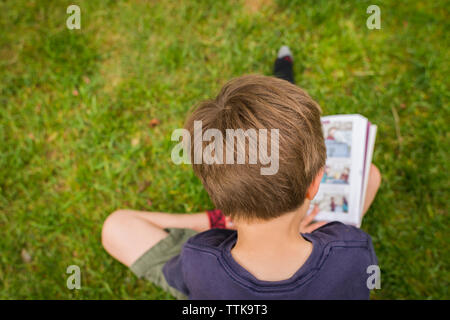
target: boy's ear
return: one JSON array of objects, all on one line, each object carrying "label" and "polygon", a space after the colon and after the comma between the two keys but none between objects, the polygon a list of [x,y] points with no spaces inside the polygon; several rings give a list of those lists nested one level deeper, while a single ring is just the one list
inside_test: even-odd
[{"label": "boy's ear", "polygon": [[312,200],[313,200],[318,191],[320,183],[322,179],[324,172],[324,167],[323,167],[316,176],[313,180],[311,184],[307,190],[306,194],[306,198],[311,201]]}]

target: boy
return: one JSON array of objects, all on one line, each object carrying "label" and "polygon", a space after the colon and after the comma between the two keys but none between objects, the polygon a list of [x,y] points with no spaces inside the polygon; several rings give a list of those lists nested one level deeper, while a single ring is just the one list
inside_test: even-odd
[{"label": "boy", "polygon": [[[188,119],[185,126],[192,136],[195,121],[202,121],[202,133],[210,127],[225,133],[226,129],[279,129],[278,171],[271,175],[261,175],[261,162],[249,163],[248,155],[244,164],[193,163],[193,170],[200,179],[216,207],[221,209],[197,214],[173,214],[127,210],[116,211],[107,218],[103,226],[102,241],[105,248],[112,256],[129,267],[139,277],[144,277],[165,289],[178,298],[203,299],[369,299],[367,267],[378,264],[370,237],[359,229],[336,222],[312,222],[318,211],[316,207],[310,215],[306,215],[311,201],[316,194],[324,172],[326,153],[320,118],[320,107],[306,92],[293,84],[292,56],[287,48],[282,47],[275,64],[275,74],[278,78],[251,75],[234,79],[225,85],[215,100],[203,102]],[[364,207],[365,214],[376,194],[381,178],[378,169],[372,164]],[[231,151],[235,157],[238,152],[250,152],[251,148],[236,144]]]}]

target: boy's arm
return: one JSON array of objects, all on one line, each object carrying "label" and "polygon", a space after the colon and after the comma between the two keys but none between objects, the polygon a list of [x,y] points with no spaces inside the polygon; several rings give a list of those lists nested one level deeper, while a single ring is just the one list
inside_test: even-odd
[{"label": "boy's arm", "polygon": [[206,213],[180,214],[158,212],[154,212],[131,210],[120,210],[128,212],[127,214],[133,215],[153,224],[154,225],[162,229],[169,228],[184,228],[191,229],[196,231],[201,232],[205,231],[209,229],[209,221],[208,217]]},{"label": "boy's arm", "polygon": [[[133,214],[138,216],[142,218],[156,226],[160,227],[161,229],[170,228],[184,228],[191,229],[196,231],[201,232],[205,231],[211,228],[212,222],[208,212],[188,214],[187,213],[179,214],[171,213],[153,212],[130,210],[126,210],[129,214]],[[233,229],[234,225],[229,217],[224,218],[226,228]],[[213,211],[221,211],[219,210],[210,210]]]}]

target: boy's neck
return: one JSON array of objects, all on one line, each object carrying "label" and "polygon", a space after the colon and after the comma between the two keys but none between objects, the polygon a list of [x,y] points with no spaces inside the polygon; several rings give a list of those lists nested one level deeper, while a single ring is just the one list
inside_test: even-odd
[{"label": "boy's neck", "polygon": [[299,209],[268,221],[249,222],[241,221],[235,221],[238,236],[237,241],[231,252],[234,259],[256,277],[261,280],[275,281],[287,279],[300,268],[309,256],[312,250],[312,244],[300,235],[300,224],[305,215],[310,202],[306,199],[305,202]]}]

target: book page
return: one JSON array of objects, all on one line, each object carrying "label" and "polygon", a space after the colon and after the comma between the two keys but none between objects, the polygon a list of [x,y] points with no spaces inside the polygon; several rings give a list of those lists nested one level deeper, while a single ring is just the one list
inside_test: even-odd
[{"label": "book page", "polygon": [[316,218],[319,221],[338,221],[349,224],[355,225],[359,225],[364,163],[367,126],[368,120],[360,115],[338,115],[332,116],[322,117],[322,124],[327,152],[327,157],[325,171],[317,194],[311,205],[318,204],[320,212]]}]

